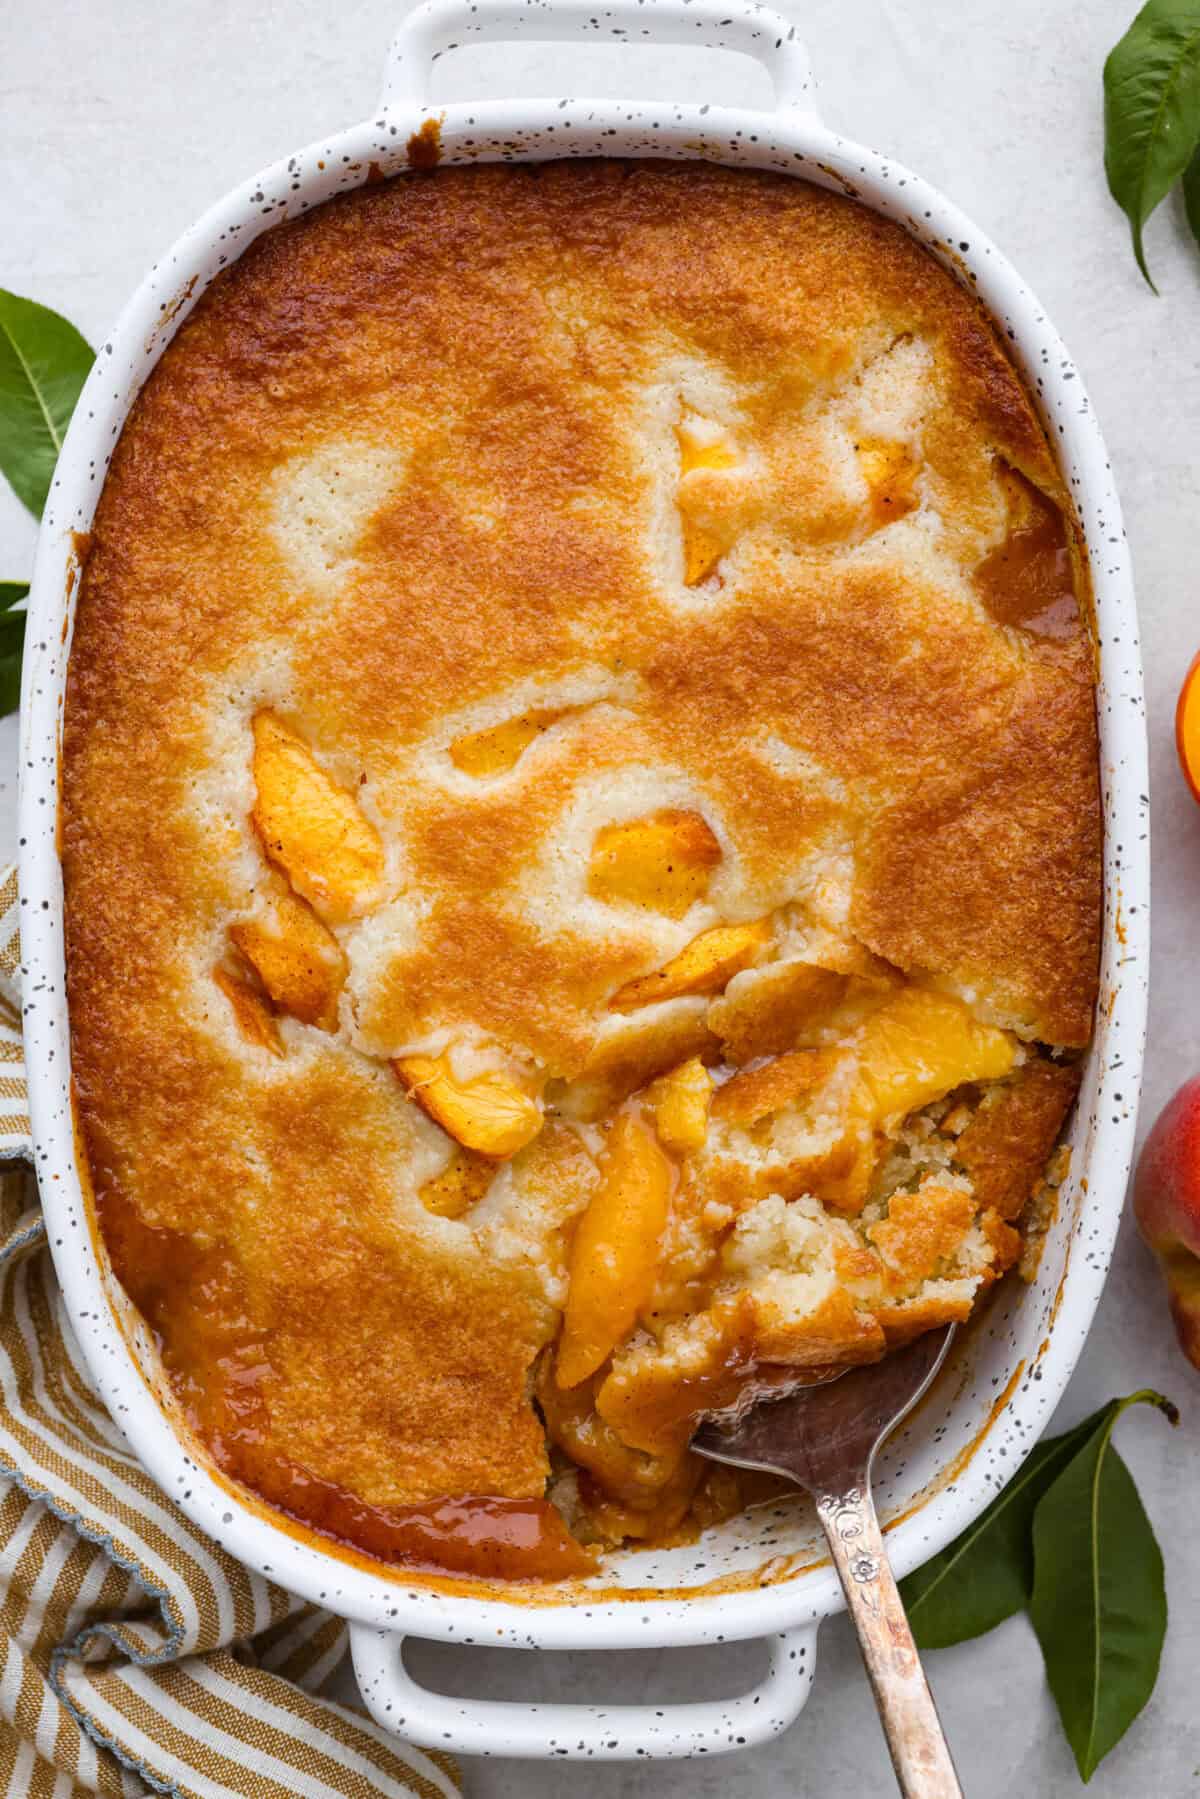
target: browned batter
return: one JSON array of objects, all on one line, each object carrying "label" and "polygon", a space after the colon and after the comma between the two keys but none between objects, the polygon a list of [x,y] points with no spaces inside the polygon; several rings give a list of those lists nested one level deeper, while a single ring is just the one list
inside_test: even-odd
[{"label": "browned batter", "polygon": [[[132,408],[99,504],[77,615],[65,724],[63,835],[74,1074],[102,1229],[120,1277],[157,1332],[183,1403],[218,1462],[269,1498],[384,1557],[417,1558],[378,1518],[469,1494],[527,1502],[548,1575],[585,1565],[542,1502],[551,1467],[534,1377],[558,1448],[587,1472],[552,1493],[584,1538],[659,1535],[706,1517],[678,1400],[724,1366],[864,1358],[969,1305],[1017,1254],[1016,1221],[1075,1091],[1068,1057],[1088,1042],[1097,977],[1100,865],[1093,666],[1076,529],[1059,472],[1018,378],[976,302],[893,224],[805,183],[707,166],[612,162],[442,169],[366,188],[266,234],[204,295]],[[625,1243],[646,1235],[627,1327],[580,1382],[547,1389],[585,1209],[614,1182],[612,1116],[619,1107],[667,1158],[660,1199],[607,1193]],[[689,1066],[703,1141],[677,1136],[647,1081]],[[927,1034],[950,1072],[901,1085],[880,1058],[922,1065]],[[675,963],[707,931],[754,927],[708,946],[709,973]],[[671,1441],[645,1425],[650,1393]]]}]

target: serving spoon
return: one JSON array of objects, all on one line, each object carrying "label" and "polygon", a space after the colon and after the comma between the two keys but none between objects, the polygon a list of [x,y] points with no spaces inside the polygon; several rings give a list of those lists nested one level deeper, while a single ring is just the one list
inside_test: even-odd
[{"label": "serving spoon", "polygon": [[857,1634],[901,1793],[908,1799],[962,1799],[961,1788],[890,1565],[869,1487],[875,1450],[925,1393],[945,1359],[956,1327],[925,1334],[882,1360],[796,1389],[784,1385],[751,1392],[750,1404],[708,1418],[692,1437],[692,1448],[710,1460],[777,1473],[804,1487],[812,1495]]}]

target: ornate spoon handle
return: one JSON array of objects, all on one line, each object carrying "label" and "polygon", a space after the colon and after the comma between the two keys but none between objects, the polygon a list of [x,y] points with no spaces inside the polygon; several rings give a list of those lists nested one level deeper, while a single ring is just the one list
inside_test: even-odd
[{"label": "ornate spoon handle", "polygon": [[842,1493],[817,1495],[817,1509],[857,1634],[900,1789],[906,1799],[962,1799],[961,1789],[891,1568],[865,1474]]}]

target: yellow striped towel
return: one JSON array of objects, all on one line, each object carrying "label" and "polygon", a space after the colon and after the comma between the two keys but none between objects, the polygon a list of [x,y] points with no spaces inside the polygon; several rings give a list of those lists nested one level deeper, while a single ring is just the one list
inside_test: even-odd
[{"label": "yellow striped towel", "polygon": [[404,1745],[357,1711],[320,1695],[346,1649],[345,1623],[246,1570],[194,1527],[141,1470],[90,1384],[57,1289],[31,1175],[12,1163],[28,1153],[29,1133],[17,985],[20,956],[15,872],[0,873],[0,1163],[0,1285],[0,1794],[53,1799],[166,1792],[190,1799],[402,1799],[450,1799],[460,1791],[451,1758]]}]

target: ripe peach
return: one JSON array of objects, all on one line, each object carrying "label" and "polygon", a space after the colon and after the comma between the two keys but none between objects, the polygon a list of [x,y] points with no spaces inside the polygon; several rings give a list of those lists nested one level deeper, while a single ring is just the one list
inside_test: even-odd
[{"label": "ripe peach", "polygon": [[1182,685],[1176,711],[1176,741],[1178,755],[1183,774],[1195,798],[1200,802],[1200,653],[1192,662]]},{"label": "ripe peach", "polygon": [[1158,1258],[1168,1289],[1171,1309],[1181,1347],[1193,1365],[1200,1369],[1200,1079],[1198,1075],[1184,1084],[1163,1110],[1146,1140],[1139,1159],[1134,1186],[1135,1213],[1143,1236]]}]

